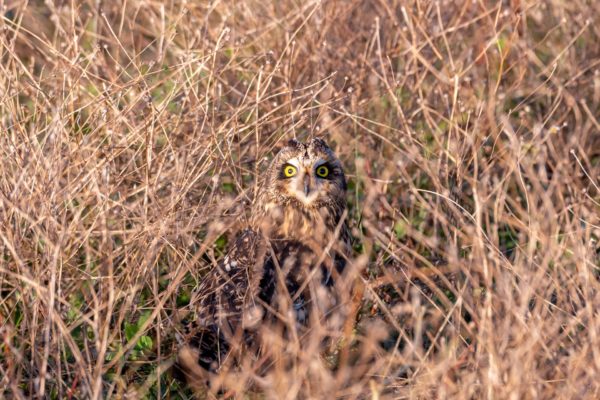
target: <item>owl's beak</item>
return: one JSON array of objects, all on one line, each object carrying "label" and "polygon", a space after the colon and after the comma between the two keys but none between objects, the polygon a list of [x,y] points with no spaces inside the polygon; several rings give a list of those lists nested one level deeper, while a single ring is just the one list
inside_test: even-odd
[{"label": "owl's beak", "polygon": [[309,194],[311,189],[310,182],[310,176],[307,174],[305,174],[303,178],[304,195],[308,197]]}]

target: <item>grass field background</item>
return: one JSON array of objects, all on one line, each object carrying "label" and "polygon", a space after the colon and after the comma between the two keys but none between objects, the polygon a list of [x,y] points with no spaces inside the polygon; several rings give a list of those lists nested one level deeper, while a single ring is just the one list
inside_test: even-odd
[{"label": "grass field background", "polygon": [[0,1],[0,398],[190,398],[192,393],[167,373],[179,345],[175,339],[195,288],[232,239],[226,234],[242,226],[271,156],[290,138],[324,137],[342,160],[349,180],[348,205],[360,299],[356,325],[341,335],[352,355],[329,361],[317,346],[281,345],[290,363],[278,367],[256,387],[248,387],[252,366],[242,366],[227,395],[258,398],[567,399],[600,399],[600,3],[592,0],[420,1],[378,0],[185,1],[125,0]]}]

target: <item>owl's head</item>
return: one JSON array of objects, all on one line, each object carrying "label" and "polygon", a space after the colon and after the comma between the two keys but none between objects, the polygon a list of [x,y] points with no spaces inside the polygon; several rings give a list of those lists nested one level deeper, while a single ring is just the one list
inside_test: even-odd
[{"label": "owl's head", "polygon": [[319,208],[334,205],[344,208],[345,204],[346,182],[344,172],[340,161],[325,141],[318,137],[305,144],[292,139],[275,157],[269,169],[266,181],[267,191],[272,199],[280,203],[291,203],[304,208]]}]

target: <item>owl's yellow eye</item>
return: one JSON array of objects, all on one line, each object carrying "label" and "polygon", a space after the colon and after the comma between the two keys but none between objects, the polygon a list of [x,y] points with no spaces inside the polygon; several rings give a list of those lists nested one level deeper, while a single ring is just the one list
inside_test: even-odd
[{"label": "owl's yellow eye", "polygon": [[294,166],[290,165],[286,165],[283,171],[285,176],[289,178],[289,177],[293,177],[297,172],[297,170]]},{"label": "owl's yellow eye", "polygon": [[316,173],[319,177],[326,178],[329,174],[329,170],[327,166],[323,165],[321,165],[316,169]]}]

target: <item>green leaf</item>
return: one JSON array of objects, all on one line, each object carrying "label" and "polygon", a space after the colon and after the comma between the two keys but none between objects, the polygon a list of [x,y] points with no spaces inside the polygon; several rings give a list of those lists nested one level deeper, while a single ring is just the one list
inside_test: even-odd
[{"label": "green leaf", "polygon": [[136,324],[125,323],[125,336],[127,341],[130,341],[135,335],[138,331],[138,325]]},{"label": "green leaf", "polygon": [[142,326],[150,317],[151,316],[151,312],[149,311],[144,311],[138,320],[137,324],[138,328]]},{"label": "green leaf", "polygon": [[149,350],[151,349],[153,345],[153,341],[151,337],[149,336],[144,335],[142,336],[141,336],[136,345],[136,347],[140,350]]},{"label": "green leaf", "polygon": [[184,307],[182,306],[188,305],[191,299],[191,294],[188,292],[181,292],[177,297],[176,301],[176,305],[179,307]]},{"label": "green leaf", "polygon": [[406,224],[402,220],[398,220],[394,225],[394,231],[398,240],[401,240],[406,236],[407,232]]},{"label": "green leaf", "polygon": [[218,237],[215,242],[216,250],[220,252],[222,252],[224,251],[227,244],[227,237],[224,235],[222,235]]},{"label": "green leaf", "polygon": [[222,188],[223,192],[228,193],[233,193],[235,189],[235,185],[233,183],[229,182],[223,182],[222,184]]},{"label": "green leaf", "polygon": [[129,323],[125,322],[124,328],[126,340],[130,342],[138,332],[142,326],[151,316],[150,310],[143,312],[135,323]]}]

